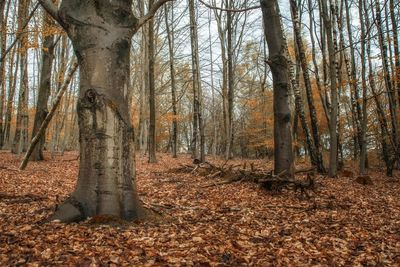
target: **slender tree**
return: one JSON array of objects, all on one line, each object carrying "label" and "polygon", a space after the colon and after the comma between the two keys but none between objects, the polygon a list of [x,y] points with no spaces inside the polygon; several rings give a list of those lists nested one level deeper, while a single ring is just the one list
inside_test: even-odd
[{"label": "slender tree", "polygon": [[[35,136],[40,126],[46,117],[48,112],[47,109],[48,100],[50,95],[51,86],[52,64],[53,66],[54,50],[55,44],[54,37],[51,31],[51,27],[54,27],[54,21],[46,11],[43,15],[43,23],[42,36],[43,40],[42,47],[42,58],[38,97],[34,122],[32,133],[32,138]],[[43,150],[45,143],[45,135],[44,133],[40,139],[38,144],[33,151],[31,156],[31,160],[39,161],[44,159],[43,154]]]},{"label": "slender tree", "polygon": [[[149,117],[149,144],[148,142],[149,148],[149,163],[157,163],[156,154],[156,115],[155,100],[156,102],[155,93],[155,76],[154,69],[155,53],[154,24],[154,20],[150,19],[148,22],[148,44],[147,42],[148,48],[148,75],[149,105],[150,116]],[[153,0],[149,0],[149,8],[151,8],[154,2]]]},{"label": "slender tree", "polygon": [[174,50],[174,13],[173,6],[171,3],[171,24],[168,19],[169,9],[168,5],[164,5],[165,15],[165,21],[167,33],[169,53],[169,61],[171,81],[171,97],[173,117],[172,124],[172,135],[171,139],[172,155],[175,159],[177,156],[177,151],[178,129],[177,115],[176,84],[176,77],[175,79],[176,73],[175,69]]},{"label": "slender tree", "polygon": [[289,105],[289,92],[290,88],[289,73],[289,66],[285,36],[283,32],[278,3],[276,0],[260,0],[263,15],[264,31],[266,41],[267,41],[269,53],[269,63],[273,78],[273,84],[274,126],[274,172],[279,174],[285,171],[287,176],[292,177],[294,170],[291,125],[291,113]]}]

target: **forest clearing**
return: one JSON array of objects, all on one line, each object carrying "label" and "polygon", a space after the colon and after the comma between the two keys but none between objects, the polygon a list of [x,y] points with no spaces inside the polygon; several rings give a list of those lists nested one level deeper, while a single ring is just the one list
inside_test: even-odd
[{"label": "forest clearing", "polygon": [[[191,163],[190,155],[180,155],[177,160],[166,154],[157,154],[159,162],[153,165],[137,158],[138,193],[145,206],[159,212],[161,216],[157,221],[109,221],[103,217],[92,218],[80,223],[65,224],[40,222],[54,212],[54,203],[61,203],[74,188],[76,182],[78,162],[76,153],[67,153],[52,160],[31,163],[25,171],[17,171],[21,159],[6,152],[1,152],[0,175],[0,186],[2,190],[0,197],[0,266],[26,265],[31,266],[232,266],[358,266],[394,266],[400,264],[400,199],[400,185],[398,181],[384,176],[381,170],[371,170],[373,185],[362,185],[355,182],[355,177],[341,177],[332,180],[317,175],[315,191],[310,193],[310,199],[292,191],[286,191],[279,193],[267,192],[254,183],[244,182],[205,187],[223,180],[185,173],[170,173],[169,170]],[[261,164],[267,168],[273,169],[271,162],[253,161],[255,165]],[[215,164],[224,164],[223,160],[206,159]],[[227,164],[243,164],[243,161],[233,160]]]}]

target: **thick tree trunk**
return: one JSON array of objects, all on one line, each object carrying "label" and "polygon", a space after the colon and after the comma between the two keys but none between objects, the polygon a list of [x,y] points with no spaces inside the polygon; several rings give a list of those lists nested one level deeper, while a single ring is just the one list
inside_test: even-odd
[{"label": "thick tree trunk", "polygon": [[288,66],[288,59],[286,42],[282,28],[278,3],[276,0],[260,0],[263,16],[265,38],[267,42],[269,51],[269,63],[271,68],[273,80],[274,125],[274,154],[275,152],[274,165],[275,173],[278,174],[285,172],[286,176],[293,177],[294,168],[291,127],[291,111],[289,105],[289,94],[290,86]]},{"label": "thick tree trunk", "polygon": [[[113,1],[98,1],[94,4],[86,1],[69,0],[62,1],[59,12],[47,1],[41,1],[46,8],[63,26],[72,41],[80,67],[80,89],[77,107],[80,134],[79,138],[80,146],[80,162],[78,179],[76,189],[71,195],[59,208],[50,219],[66,222],[78,221],[87,217],[97,215],[109,215],[127,219],[133,219],[145,216],[145,211],[142,207],[138,198],[135,185],[134,150],[134,134],[129,107],[130,91],[130,58],[131,38],[141,25],[152,16],[138,19],[133,15],[131,8],[132,1],[125,0]],[[152,15],[158,9],[151,9]]]},{"label": "thick tree trunk", "polygon": [[[43,38],[43,46],[40,78],[38,98],[32,133],[32,138],[36,135],[38,131],[40,126],[46,117],[48,112],[47,108],[48,100],[50,95],[51,85],[51,78],[54,53],[54,48],[55,44],[53,35],[48,35]],[[45,134],[42,135],[38,143],[32,153],[30,159],[35,161],[39,161],[44,159],[43,154],[43,149],[45,142]],[[44,22],[44,28],[42,31],[44,34],[46,29],[54,24],[53,19],[45,11],[43,20]]]}]

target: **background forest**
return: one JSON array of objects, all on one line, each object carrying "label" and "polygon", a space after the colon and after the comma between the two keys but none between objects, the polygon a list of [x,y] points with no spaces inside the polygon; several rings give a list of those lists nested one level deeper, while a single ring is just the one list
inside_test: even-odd
[{"label": "background forest", "polygon": [[400,5],[399,0],[264,0],[258,1],[174,0],[142,1],[120,0],[0,0],[0,266],[359,266],[396,266],[400,264],[400,185],[398,176],[400,164],[400,62],[398,28]]},{"label": "background forest", "polygon": [[[154,152],[194,153],[196,142],[204,142],[202,150],[204,154],[248,158],[273,157],[273,116],[271,71],[268,65],[268,52],[264,38],[261,14],[256,1],[232,1],[212,2],[194,1],[192,10],[186,1],[167,3],[148,24],[135,35],[131,49],[131,81],[133,120],[136,136],[136,147],[142,157],[148,153],[154,162]],[[321,171],[327,168],[333,115],[337,108],[337,134],[339,167],[349,160],[364,160],[363,164],[386,164],[389,176],[398,156],[398,118],[400,87],[400,65],[397,26],[399,15],[399,4],[396,0],[378,1],[360,1],[345,0],[330,2],[331,13],[328,18],[333,30],[332,40],[327,39],[320,3],[313,1],[284,1],[280,3],[284,30],[291,62],[291,79],[292,123],[296,159],[310,159]],[[0,146],[18,154],[26,150],[33,132],[37,132],[46,111],[62,88],[73,60],[73,50],[66,34],[38,7],[38,3],[29,0],[11,1],[1,2],[0,122]],[[49,125],[43,145],[51,154],[78,149],[78,132],[76,110],[79,72],[76,72],[69,84],[53,119]],[[334,68],[330,68],[328,45],[332,41],[334,51]],[[194,37],[198,45],[194,51],[189,45]],[[147,4],[139,2],[139,10],[144,13]],[[332,77],[336,77],[336,89],[330,87]],[[193,22],[198,32],[191,31]],[[45,87],[49,88],[41,95],[40,90]],[[196,56],[199,64],[197,72],[196,67]],[[232,10],[243,12],[226,12]]]}]

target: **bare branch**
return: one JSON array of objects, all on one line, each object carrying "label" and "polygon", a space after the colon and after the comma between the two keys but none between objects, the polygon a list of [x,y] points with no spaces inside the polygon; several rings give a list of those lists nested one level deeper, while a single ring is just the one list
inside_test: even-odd
[{"label": "bare branch", "polygon": [[137,30],[144,24],[153,17],[159,8],[164,4],[170,1],[175,1],[173,0],[159,0],[151,6],[147,14],[140,18],[139,18],[135,28]]},{"label": "bare branch", "polygon": [[247,8],[237,9],[220,8],[220,7],[213,6],[204,2],[203,0],[199,0],[199,2],[203,4],[205,6],[211,9],[216,10],[231,12],[244,12],[252,10],[258,9],[262,6],[252,6]]},{"label": "bare branch", "polygon": [[51,1],[53,0],[38,0],[38,1],[42,6],[50,15],[51,16],[61,25],[62,25],[62,22],[58,14],[58,9],[56,5]]},{"label": "bare branch", "polygon": [[[20,38],[24,33],[23,31],[17,33],[15,38],[13,42],[11,44],[3,53],[0,59],[0,62],[4,62],[3,61],[7,55],[19,40]],[[26,20],[22,27],[22,31],[23,30],[27,27],[29,23],[36,11],[39,5],[40,4],[36,4]]]}]

